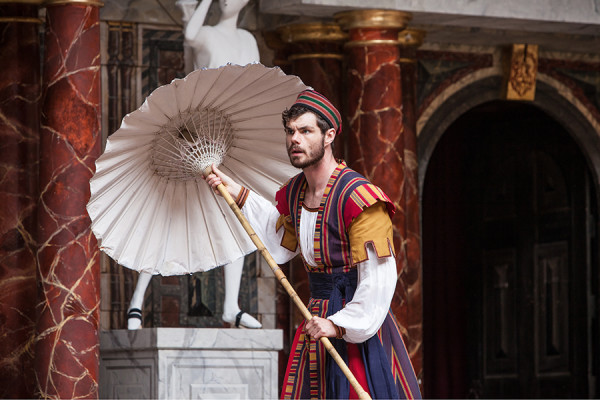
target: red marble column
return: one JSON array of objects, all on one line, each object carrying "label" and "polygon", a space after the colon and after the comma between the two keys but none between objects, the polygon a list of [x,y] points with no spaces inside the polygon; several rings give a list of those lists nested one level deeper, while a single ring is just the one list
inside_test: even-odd
[{"label": "red marble column", "polygon": [[0,398],[31,398],[35,395],[31,383],[35,378],[33,371],[34,357],[33,346],[35,335],[36,278],[35,258],[36,248],[36,206],[38,195],[39,102],[41,90],[40,75],[40,54],[38,30],[41,21],[38,17],[38,6],[40,2],[0,2],[0,127],[0,339]]},{"label": "red marble column", "polygon": [[407,130],[404,125],[403,112],[402,77],[400,63],[399,32],[403,30],[411,16],[407,13],[391,10],[358,10],[338,13],[334,18],[349,34],[349,40],[346,44],[348,59],[348,117],[349,122],[347,150],[349,165],[383,189],[398,208],[392,221],[394,228],[394,244],[397,256],[398,284],[392,304],[392,309],[400,324],[406,344],[418,375],[421,368],[420,351],[421,335],[412,328],[415,322],[411,320],[411,309],[421,310],[420,286],[406,285],[406,275],[410,275],[407,256],[407,220],[412,212],[406,209],[405,192],[411,185],[406,168],[405,151]]},{"label": "red marble column", "polygon": [[405,214],[405,224],[404,249],[406,262],[403,273],[400,278],[408,297],[406,311],[407,328],[413,343],[411,356],[415,370],[419,373],[422,369],[422,321],[423,317],[422,302],[422,277],[420,219],[418,169],[417,135],[416,128],[417,119],[416,110],[417,84],[417,67],[416,50],[423,42],[425,31],[413,29],[406,29],[399,34],[400,45],[400,56],[402,95],[404,154],[403,153],[404,174],[405,178],[404,182],[403,199]]},{"label": "red marble column", "polygon": [[40,186],[38,248],[38,314],[35,370],[39,394],[43,398],[98,398],[99,347],[99,251],[85,207],[89,197],[89,181],[95,168],[94,163],[101,151],[100,114],[100,48],[99,1],[53,1],[46,1],[47,11],[44,62],[43,110],[40,137]]},{"label": "red marble column", "polygon": [[[316,22],[287,25],[278,29],[283,43],[287,44],[286,53],[290,65],[289,69],[290,73],[299,76],[305,84],[310,86],[325,96],[342,112],[345,107],[342,101],[343,85],[343,53],[342,44],[346,39],[346,35],[337,24]],[[334,155],[345,160],[344,135],[337,137],[334,143]]]}]

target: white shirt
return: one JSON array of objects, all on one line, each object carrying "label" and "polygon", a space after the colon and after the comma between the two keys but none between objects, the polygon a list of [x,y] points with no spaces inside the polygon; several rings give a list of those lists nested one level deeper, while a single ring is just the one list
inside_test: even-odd
[{"label": "white shirt", "polygon": [[[328,317],[333,323],[346,329],[346,333],[343,338],[350,343],[362,343],[377,333],[387,314],[395,290],[397,278],[395,257],[378,258],[370,243],[367,247],[368,259],[358,264],[358,283],[353,299],[345,305],[343,309]],[[276,262],[282,264],[290,260],[301,251],[305,260],[309,265],[316,266],[314,259],[314,236],[316,219],[318,213],[309,211],[303,208],[300,220],[299,249],[294,252],[288,250],[280,245],[284,229],[276,230],[276,223],[280,214],[273,204],[251,191],[243,207],[242,211],[261,240]]]}]

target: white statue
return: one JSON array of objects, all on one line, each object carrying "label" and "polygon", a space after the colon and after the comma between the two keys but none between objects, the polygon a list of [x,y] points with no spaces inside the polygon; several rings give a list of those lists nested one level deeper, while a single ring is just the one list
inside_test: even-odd
[{"label": "white statue", "polygon": [[175,3],[182,11],[183,15],[185,43],[192,52],[195,69],[206,67],[211,68],[219,67],[228,63],[243,65],[260,61],[257,43],[253,35],[246,30],[237,28],[237,22],[239,13],[249,0],[219,0],[221,15],[217,24],[213,26],[204,25],[205,19],[212,0],[202,0],[198,6],[196,0],[179,0]]},{"label": "white statue", "polygon": [[[212,0],[201,0],[198,5],[197,0],[178,0],[176,4],[182,12],[183,16],[186,56],[187,62],[192,61],[194,70],[205,67],[214,68],[230,63],[242,65],[259,61],[259,53],[256,41],[251,33],[245,30],[237,28],[237,22],[239,13],[249,0],[219,0],[221,15],[218,23],[214,26],[205,26],[204,22]],[[238,299],[244,259],[242,258],[224,267],[225,295],[222,319],[232,325],[241,326],[249,328],[262,328],[260,322],[240,309]],[[133,330],[142,328],[142,309],[145,291],[153,275],[141,271],[128,310],[128,329]]]}]

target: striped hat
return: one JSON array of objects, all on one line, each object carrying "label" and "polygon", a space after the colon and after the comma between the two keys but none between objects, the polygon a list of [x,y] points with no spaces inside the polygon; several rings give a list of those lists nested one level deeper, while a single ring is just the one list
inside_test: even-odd
[{"label": "striped hat", "polygon": [[316,113],[326,120],[335,131],[336,135],[341,133],[342,124],[341,120],[341,116],[339,112],[327,98],[321,94],[311,89],[307,89],[300,93],[294,105],[298,104],[303,106]]}]

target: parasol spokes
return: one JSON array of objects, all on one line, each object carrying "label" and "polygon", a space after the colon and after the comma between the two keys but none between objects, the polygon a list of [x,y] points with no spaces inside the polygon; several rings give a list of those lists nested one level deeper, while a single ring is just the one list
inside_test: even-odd
[{"label": "parasol spokes", "polygon": [[159,132],[153,143],[151,153],[151,162],[156,174],[164,178],[176,180],[187,180],[199,178],[205,169],[213,164],[221,165],[234,139],[234,129],[229,116],[222,111],[212,108],[201,108],[193,111],[183,112],[161,127]]}]

